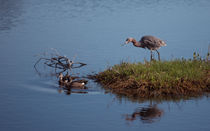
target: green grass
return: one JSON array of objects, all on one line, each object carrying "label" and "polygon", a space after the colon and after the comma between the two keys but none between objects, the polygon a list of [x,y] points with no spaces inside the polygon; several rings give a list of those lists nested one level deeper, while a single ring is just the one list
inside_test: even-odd
[{"label": "green grass", "polygon": [[179,59],[168,61],[156,61],[140,63],[136,63],[122,62],[120,64],[110,67],[106,70],[100,73],[95,76],[96,80],[106,87],[115,91],[113,92],[119,93],[130,96],[141,97],[148,97],[171,96],[195,95],[198,95],[210,91],[210,65],[209,61],[204,60],[195,58],[192,60]]}]

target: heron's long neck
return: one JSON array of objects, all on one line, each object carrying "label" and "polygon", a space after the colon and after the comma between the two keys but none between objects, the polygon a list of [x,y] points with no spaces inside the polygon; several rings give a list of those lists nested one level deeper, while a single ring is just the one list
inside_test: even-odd
[{"label": "heron's long neck", "polygon": [[137,41],[134,39],[132,41],[133,45],[137,47],[141,47],[141,43]]}]

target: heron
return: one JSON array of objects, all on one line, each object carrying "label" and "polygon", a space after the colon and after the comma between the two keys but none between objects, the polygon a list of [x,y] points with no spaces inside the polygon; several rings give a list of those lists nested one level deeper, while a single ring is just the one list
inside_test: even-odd
[{"label": "heron", "polygon": [[166,43],[162,40],[153,36],[151,36],[147,35],[149,36],[144,36],[139,40],[141,41],[136,41],[135,39],[131,37],[127,38],[124,44],[123,45],[129,44],[131,41],[135,47],[146,48],[150,50],[151,54],[151,60],[153,60],[152,51],[156,51],[158,55],[158,59],[160,62],[160,53],[158,51],[159,48],[163,46],[166,46]]}]

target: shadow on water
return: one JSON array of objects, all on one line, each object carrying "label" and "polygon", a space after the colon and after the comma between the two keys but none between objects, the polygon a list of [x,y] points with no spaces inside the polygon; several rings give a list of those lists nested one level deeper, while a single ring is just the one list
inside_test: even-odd
[{"label": "shadow on water", "polygon": [[11,28],[16,26],[17,23],[18,25],[19,19],[19,18],[23,12],[22,9],[22,0],[0,0],[0,30],[10,30]]}]

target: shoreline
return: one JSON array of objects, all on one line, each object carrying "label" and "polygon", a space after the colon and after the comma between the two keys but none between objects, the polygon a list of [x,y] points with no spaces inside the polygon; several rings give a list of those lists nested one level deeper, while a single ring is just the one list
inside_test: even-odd
[{"label": "shoreline", "polygon": [[104,71],[94,75],[93,78],[96,82],[100,83],[104,88],[109,90],[114,93],[120,95],[137,98],[161,98],[168,97],[172,98],[185,97],[189,97],[200,96],[210,92],[210,62],[207,60],[198,59],[194,58],[193,60],[189,59],[190,60],[180,59],[173,60],[167,61],[156,61],[140,63],[135,63],[123,62],[114,66],[110,67]]}]

